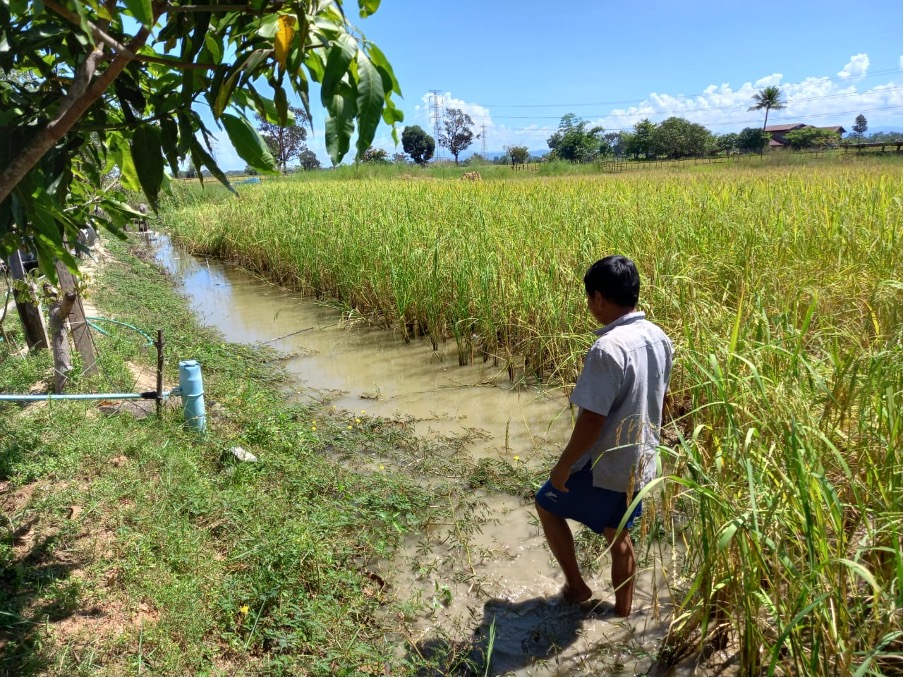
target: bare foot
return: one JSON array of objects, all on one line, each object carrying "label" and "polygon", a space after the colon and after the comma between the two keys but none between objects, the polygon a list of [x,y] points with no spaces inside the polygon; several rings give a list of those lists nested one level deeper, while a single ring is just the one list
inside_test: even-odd
[{"label": "bare foot", "polygon": [[565,600],[571,603],[581,603],[588,600],[592,597],[592,591],[587,585],[582,582],[582,585],[573,588],[567,584],[562,588],[562,595]]}]

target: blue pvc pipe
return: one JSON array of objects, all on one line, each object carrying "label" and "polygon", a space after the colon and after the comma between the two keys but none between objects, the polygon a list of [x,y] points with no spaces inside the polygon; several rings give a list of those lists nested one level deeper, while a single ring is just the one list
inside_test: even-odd
[{"label": "blue pvc pipe", "polygon": [[[32,395],[0,394],[0,402],[34,402],[56,400],[106,400],[155,399],[157,395],[156,391],[151,392],[137,393],[112,393],[90,394],[40,394]],[[164,393],[162,397],[167,397],[170,393]]]},{"label": "blue pvc pipe", "polygon": [[184,360],[179,362],[179,388],[183,404],[183,412],[186,425],[200,432],[204,432],[206,425],[206,416],[205,412],[203,383],[200,364],[195,360]]}]

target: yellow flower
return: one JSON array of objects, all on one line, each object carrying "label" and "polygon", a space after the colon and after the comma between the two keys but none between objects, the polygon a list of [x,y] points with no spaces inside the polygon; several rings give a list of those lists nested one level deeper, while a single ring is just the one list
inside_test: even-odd
[{"label": "yellow flower", "polygon": [[365,414],[366,412],[367,411],[362,409],[361,412],[361,414]]},{"label": "yellow flower", "polygon": [[355,423],[357,424],[361,423],[361,422],[360,418],[355,418]]},{"label": "yellow flower", "polygon": [[381,471],[385,469],[384,465],[380,465],[379,468]]},{"label": "yellow flower", "polygon": [[517,455],[516,455],[513,457],[515,462],[520,461],[520,457]]},{"label": "yellow flower", "polygon": [[316,426],[312,426],[311,429],[312,431],[316,431],[317,429],[317,427]]},{"label": "yellow flower", "polygon": [[249,606],[247,605],[242,605],[239,609],[240,613],[243,615],[247,615],[249,612]]},{"label": "yellow flower", "polygon": [[348,430],[352,430],[353,426],[352,428],[352,425],[348,425]]}]

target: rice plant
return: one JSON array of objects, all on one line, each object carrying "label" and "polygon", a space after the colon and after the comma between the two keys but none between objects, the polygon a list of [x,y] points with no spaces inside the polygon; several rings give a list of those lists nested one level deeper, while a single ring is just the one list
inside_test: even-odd
[{"label": "rice plant", "polygon": [[456,341],[460,363],[492,359],[516,379],[552,381],[568,389],[576,376],[591,327],[580,281],[586,266],[607,253],[622,253],[634,259],[642,275],[641,307],[676,340],[670,428],[677,444],[663,450],[662,521],[689,555],[674,586],[682,595],[662,656],[665,662],[707,644],[735,648],[742,673],[818,675],[887,673],[901,670],[902,562],[901,552],[902,374],[902,180],[899,166],[868,163],[842,166],[741,168],[700,172],[639,172],[631,175],[549,177],[477,182],[383,179],[356,181],[278,182],[250,188],[239,199],[204,202],[177,195],[164,214],[169,230],[192,250],[229,259],[309,294],[333,299],[397,331],[403,340]]}]

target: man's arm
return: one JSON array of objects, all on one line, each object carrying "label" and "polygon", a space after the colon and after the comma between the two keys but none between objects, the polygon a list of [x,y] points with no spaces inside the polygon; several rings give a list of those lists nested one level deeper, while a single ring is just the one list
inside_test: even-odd
[{"label": "man's arm", "polygon": [[569,442],[565,448],[559,460],[553,468],[550,474],[550,482],[558,491],[569,492],[565,485],[570,473],[571,467],[588,451],[598,439],[606,420],[605,416],[582,408],[577,419]]}]

